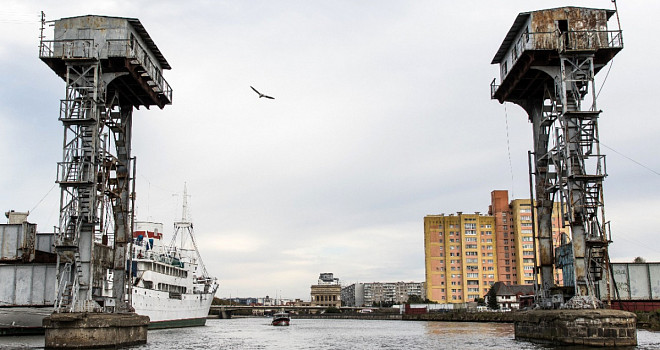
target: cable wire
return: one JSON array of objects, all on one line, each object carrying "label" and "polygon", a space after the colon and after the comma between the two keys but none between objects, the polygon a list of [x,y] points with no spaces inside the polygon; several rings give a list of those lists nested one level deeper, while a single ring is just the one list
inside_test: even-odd
[{"label": "cable wire", "polygon": [[514,185],[514,177],[512,163],[511,159],[510,144],[509,130],[508,119],[508,115],[506,105],[506,101],[504,104],[505,119],[506,131],[507,147],[508,159],[510,168],[511,182],[511,194],[512,198],[515,198]]},{"label": "cable wire", "polygon": [[601,142],[599,142],[600,144],[601,145],[616,153],[625,158],[633,162],[646,169],[655,174],[660,176],[660,172],[658,172],[643,164],[629,157],[614,149],[613,148],[606,145]]},{"label": "cable wire", "polygon": [[30,211],[31,212],[33,212],[43,201],[57,185],[57,183],[55,183],[45,195],[39,201]]},{"label": "cable wire", "polygon": [[610,62],[609,66],[608,71],[607,71],[600,88],[599,89],[597,94],[596,95],[596,99],[597,99],[601,92],[609,75],[611,69],[614,61],[614,59],[613,58]]}]

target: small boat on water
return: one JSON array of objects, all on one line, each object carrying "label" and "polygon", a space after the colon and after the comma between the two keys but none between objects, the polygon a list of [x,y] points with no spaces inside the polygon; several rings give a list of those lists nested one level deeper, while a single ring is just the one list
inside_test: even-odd
[{"label": "small boat on water", "polygon": [[281,312],[276,313],[273,315],[272,324],[274,326],[289,326],[290,322],[290,318],[289,313],[283,311]]}]

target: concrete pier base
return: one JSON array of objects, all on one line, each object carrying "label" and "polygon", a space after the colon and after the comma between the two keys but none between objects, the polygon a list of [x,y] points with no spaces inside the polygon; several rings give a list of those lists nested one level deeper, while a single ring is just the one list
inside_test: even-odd
[{"label": "concrete pier base", "polygon": [[596,310],[538,310],[519,312],[514,323],[515,339],[559,345],[583,345],[599,347],[624,346],[637,346],[636,327],[636,314],[625,311],[598,309]]},{"label": "concrete pier base", "polygon": [[138,315],[134,313],[113,314],[105,313],[54,313],[42,320],[45,331],[45,349],[52,349],[110,348],[147,343],[147,329],[150,317]]}]

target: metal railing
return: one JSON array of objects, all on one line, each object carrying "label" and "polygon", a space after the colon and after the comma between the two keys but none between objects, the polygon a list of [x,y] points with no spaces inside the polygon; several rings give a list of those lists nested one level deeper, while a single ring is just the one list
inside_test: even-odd
[{"label": "metal railing", "polygon": [[496,84],[496,78],[494,78],[491,83],[490,86],[490,95],[491,99],[495,99],[495,94],[500,85],[498,84]]},{"label": "metal railing", "polygon": [[108,57],[126,57],[136,60],[145,70],[145,72],[151,79],[155,83],[153,87],[154,92],[162,94],[171,102],[172,100],[172,89],[162,75],[162,70],[155,65],[145,49],[140,44],[136,39],[131,40],[119,39],[115,39],[111,40],[107,40],[107,47]]},{"label": "metal railing", "polygon": [[570,31],[561,33],[557,37],[557,47],[560,52],[588,50],[609,49],[619,49],[623,48],[622,32],[618,30],[616,31]]},{"label": "metal railing", "polygon": [[162,71],[153,61],[141,44],[135,39],[131,40],[125,39],[108,39],[101,47],[92,39],[69,39],[65,40],[44,40],[40,41],[39,58],[50,58],[73,59],[99,59],[105,57],[122,57],[130,59],[142,66],[152,90],[156,93],[164,96],[171,104],[172,100],[172,89],[168,82],[163,78]]},{"label": "metal railing", "polygon": [[[517,39],[510,52],[511,58],[510,67],[513,67],[520,57],[522,57],[524,52],[532,50],[556,50],[562,53],[569,51],[582,51],[606,49],[622,49],[623,45],[622,30],[617,30],[599,31],[595,30],[581,31],[572,31],[560,32],[557,30],[549,32],[544,32],[524,33]],[[491,84],[491,99],[494,99],[495,93],[499,87],[494,78]],[[509,74],[508,68],[505,72],[501,72],[501,80]],[[506,65],[508,60],[504,60],[501,65]]]},{"label": "metal railing", "polygon": [[98,58],[98,54],[97,45],[94,44],[94,39],[69,39],[65,40],[44,40],[40,41],[39,57],[44,58],[80,59],[89,59]]},{"label": "metal railing", "polygon": [[598,31],[593,30],[581,31],[571,31],[561,32],[557,31],[545,32],[523,33],[518,39],[512,49],[512,64],[516,62],[526,50],[557,50],[561,52],[580,50],[617,49],[623,48],[622,30]]}]

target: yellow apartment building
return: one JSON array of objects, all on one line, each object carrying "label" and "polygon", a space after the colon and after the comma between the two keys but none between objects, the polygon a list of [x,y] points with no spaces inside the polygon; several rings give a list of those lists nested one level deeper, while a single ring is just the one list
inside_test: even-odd
[{"label": "yellow apartment building", "polygon": [[468,214],[459,212],[455,215],[426,215],[424,220],[426,287],[427,298],[438,303],[461,303],[473,301],[477,298],[483,297],[497,280],[496,243],[493,216],[482,215],[478,213]]},{"label": "yellow apartment building", "polygon": [[[496,221],[497,253],[497,260],[499,276],[498,280],[508,285],[517,284],[521,285],[534,283],[534,254],[533,225],[537,221],[533,220],[531,203],[530,199],[517,199],[509,202],[507,190],[496,190],[491,192],[491,204],[489,210],[489,214],[494,216]],[[561,243],[561,239],[563,234],[570,238],[570,228],[562,223],[561,203],[554,203],[552,218],[553,246],[558,247]],[[563,285],[561,270],[555,269],[554,278],[556,285]],[[538,255],[538,239],[536,247]]]},{"label": "yellow apartment building", "polygon": [[526,284],[530,285],[534,284],[535,249],[534,236],[531,201],[527,199],[512,200],[510,206],[512,215],[512,229],[515,248],[512,257],[513,265],[515,268],[512,272],[513,277],[517,284],[522,285]]}]

